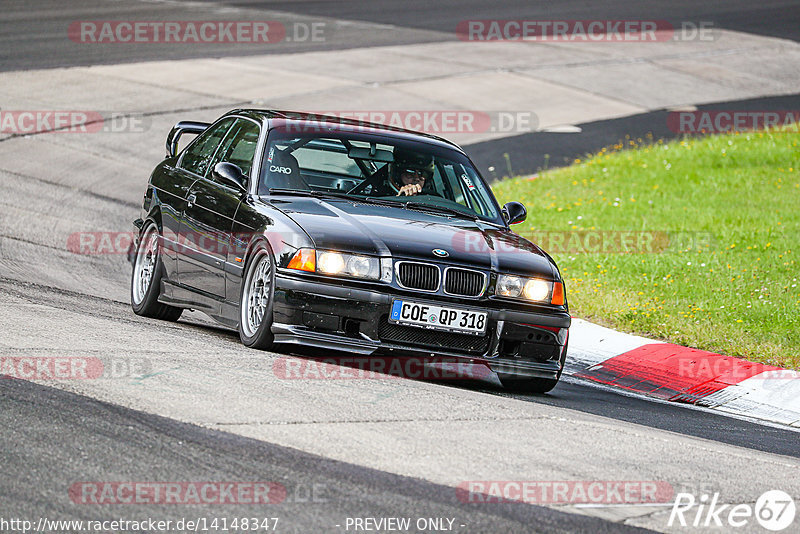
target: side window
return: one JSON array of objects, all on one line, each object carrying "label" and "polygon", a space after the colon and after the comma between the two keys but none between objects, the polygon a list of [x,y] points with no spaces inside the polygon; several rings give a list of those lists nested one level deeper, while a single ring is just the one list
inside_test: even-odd
[{"label": "side window", "polygon": [[433,175],[429,181],[430,186],[437,196],[444,198],[448,198],[452,195],[447,195],[447,188],[444,183],[442,175],[440,173],[438,165],[434,166],[434,171]]},{"label": "side window", "polygon": [[234,121],[233,117],[222,121],[201,134],[187,149],[181,161],[181,167],[200,176],[205,176],[210,167],[210,163],[217,149],[219,144]]},{"label": "side window", "polygon": [[447,171],[448,176],[455,190],[460,190],[461,198],[456,200],[456,202],[465,205],[481,215],[490,217],[495,216],[495,211],[487,201],[487,195],[483,184],[479,178],[466,169],[463,165],[456,164],[449,167]]},{"label": "side window", "polygon": [[251,172],[260,130],[258,125],[248,120],[242,119],[237,119],[235,123],[226,136],[211,164],[211,169],[219,162],[228,162],[239,166],[245,175],[249,176]]},{"label": "side window", "polygon": [[467,207],[471,207],[466,197],[464,189],[464,184],[459,181],[456,175],[452,165],[445,165],[444,168],[447,179],[454,193],[453,201]]}]

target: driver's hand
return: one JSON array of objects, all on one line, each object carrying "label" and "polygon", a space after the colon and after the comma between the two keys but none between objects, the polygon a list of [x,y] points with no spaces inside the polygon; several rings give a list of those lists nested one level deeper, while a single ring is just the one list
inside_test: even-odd
[{"label": "driver's hand", "polygon": [[396,196],[410,196],[419,194],[422,190],[422,186],[419,184],[409,184],[402,187],[401,188]]}]

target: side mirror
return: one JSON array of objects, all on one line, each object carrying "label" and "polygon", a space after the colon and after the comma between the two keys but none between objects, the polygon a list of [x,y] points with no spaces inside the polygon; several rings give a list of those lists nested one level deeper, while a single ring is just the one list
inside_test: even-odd
[{"label": "side mirror", "polygon": [[502,211],[504,218],[509,225],[516,224],[524,222],[527,216],[527,211],[524,205],[520,202],[512,201],[505,204]]},{"label": "side mirror", "polygon": [[212,173],[213,177],[224,184],[238,189],[243,192],[247,191],[247,179],[240,167],[232,163],[226,162],[220,162],[215,165]]}]

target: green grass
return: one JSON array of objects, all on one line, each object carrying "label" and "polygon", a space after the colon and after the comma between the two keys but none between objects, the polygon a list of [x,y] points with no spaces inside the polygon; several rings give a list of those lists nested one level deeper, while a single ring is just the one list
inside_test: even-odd
[{"label": "green grass", "polygon": [[[552,170],[530,178],[516,178],[495,184],[494,191],[501,203],[517,199],[528,207],[528,220],[514,228],[518,233],[538,241],[554,256],[565,279],[572,315],[620,329],[693,347],[788,368],[800,369],[800,134],[795,130],[710,136],[642,146],[633,141],[600,152],[566,168]],[[606,237],[633,230],[634,253],[599,253],[585,246],[587,233],[603,232]],[[636,239],[646,238],[641,248],[636,248]],[[619,247],[609,240],[608,249]]]}]

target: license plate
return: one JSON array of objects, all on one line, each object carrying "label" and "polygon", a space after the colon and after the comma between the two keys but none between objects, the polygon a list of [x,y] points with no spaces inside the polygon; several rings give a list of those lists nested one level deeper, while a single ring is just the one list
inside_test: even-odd
[{"label": "license plate", "polygon": [[400,300],[393,300],[389,321],[392,323],[445,331],[466,333],[480,335],[486,332],[487,312],[475,311]]}]

